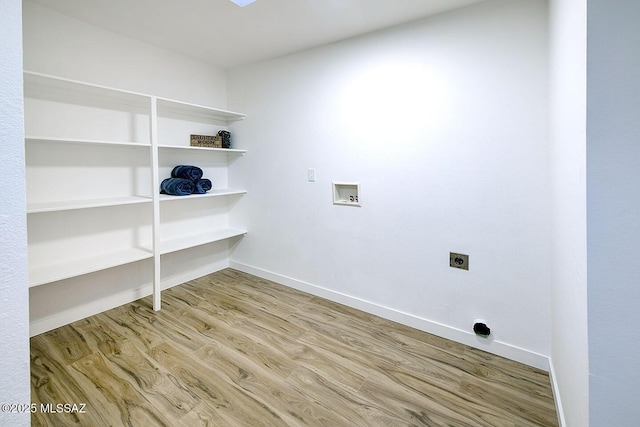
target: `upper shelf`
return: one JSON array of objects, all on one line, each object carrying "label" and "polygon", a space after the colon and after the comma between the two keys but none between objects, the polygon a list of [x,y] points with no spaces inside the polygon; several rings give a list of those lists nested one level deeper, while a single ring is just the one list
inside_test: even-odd
[{"label": "upper shelf", "polygon": [[90,97],[97,97],[111,100],[129,105],[134,105],[140,107],[149,108],[150,104],[150,96],[144,94],[73,80],[25,70],[24,73],[24,80],[25,96],[30,98],[32,90],[36,92],[36,97],[53,92],[60,94],[64,94],[68,96],[81,94]]},{"label": "upper shelf", "polygon": [[182,115],[198,117],[210,120],[219,120],[227,122],[239,121],[244,119],[246,115],[239,113],[190,103],[157,97],[157,102],[158,114],[161,115],[165,112]]},{"label": "upper shelf", "polygon": [[55,143],[70,144],[82,144],[80,145],[89,144],[104,145],[132,147],[144,147],[149,148],[150,144],[139,143],[133,142],[124,142],[101,140],[84,139],[66,138],[48,137],[30,136],[26,136],[25,139],[26,142],[37,142],[55,144]]},{"label": "upper shelf", "polygon": [[151,99],[157,99],[158,115],[165,113],[184,115],[228,122],[242,120],[246,118],[244,114],[162,97],[156,97],[151,95],[130,91],[69,79],[58,77],[36,72],[24,70],[25,96],[29,96],[30,89],[35,89],[41,93],[46,88],[73,93],[82,93],[93,96],[99,96],[125,103],[149,108],[151,104]]},{"label": "upper shelf", "polygon": [[190,150],[197,151],[214,152],[235,154],[239,154],[243,155],[246,154],[246,150],[242,149],[221,148],[201,147],[188,146],[168,145],[160,145],[157,147],[164,149],[171,149]]}]

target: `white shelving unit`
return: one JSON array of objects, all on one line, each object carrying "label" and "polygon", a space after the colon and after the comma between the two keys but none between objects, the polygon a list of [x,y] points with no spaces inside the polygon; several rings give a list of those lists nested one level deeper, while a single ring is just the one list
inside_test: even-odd
[{"label": "white shelving unit", "polygon": [[[29,287],[33,288],[51,284],[67,289],[66,281],[86,275],[140,262],[140,268],[152,269],[151,275],[155,309],[160,310],[164,258],[185,250],[208,250],[205,245],[243,236],[247,230],[229,227],[229,210],[246,191],[229,187],[227,170],[230,164],[245,154],[245,150],[189,147],[189,134],[213,134],[245,116],[239,113],[27,71],[24,75],[25,87],[25,106],[27,202],[29,247]],[[205,194],[179,197],[159,194],[159,183],[170,175],[171,168],[180,164],[192,164],[203,168],[204,177],[213,180],[213,190]],[[137,295],[145,286],[141,285],[128,294]],[[181,257],[169,260],[173,270]],[[45,319],[36,323],[60,326]],[[86,309],[79,309],[79,318],[86,317]],[[172,271],[172,276],[187,277],[188,271],[177,275]],[[112,308],[91,302],[91,307]],[[70,319],[69,309],[65,308],[64,319]],[[32,334],[45,332],[40,325]]]}]

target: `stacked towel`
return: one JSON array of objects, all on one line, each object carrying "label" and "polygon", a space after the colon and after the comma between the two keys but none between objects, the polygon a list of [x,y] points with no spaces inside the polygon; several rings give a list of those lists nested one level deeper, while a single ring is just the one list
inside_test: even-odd
[{"label": "stacked towel", "polygon": [[168,178],[163,180],[160,187],[161,189],[161,194],[167,194],[171,195],[180,196],[189,195],[193,193],[195,189],[195,184],[191,180],[180,178]]},{"label": "stacked towel", "polygon": [[192,181],[195,181],[203,177],[203,173],[202,169],[196,166],[188,165],[181,165],[174,167],[171,173],[171,177],[176,178],[188,179]]},{"label": "stacked towel", "polygon": [[208,179],[199,179],[195,181],[194,182],[195,188],[193,192],[195,194],[203,194],[211,190],[212,186],[212,182]]},{"label": "stacked towel", "polygon": [[160,193],[178,196],[183,196],[193,194],[204,194],[212,189],[212,183],[210,179],[202,178],[203,174],[202,169],[196,166],[188,165],[179,165],[174,168],[171,173],[171,178],[164,179],[160,186]]}]

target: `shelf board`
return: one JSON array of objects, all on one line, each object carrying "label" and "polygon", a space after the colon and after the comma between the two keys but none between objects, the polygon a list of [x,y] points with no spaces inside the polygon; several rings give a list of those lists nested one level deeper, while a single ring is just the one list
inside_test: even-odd
[{"label": "shelf board", "polygon": [[185,146],[165,145],[159,145],[158,147],[162,149],[172,149],[189,150],[196,151],[217,152],[222,153],[241,154],[245,154],[247,150],[239,149],[216,148],[202,147]]},{"label": "shelf board", "polygon": [[50,88],[61,91],[75,93],[80,92],[89,95],[103,97],[107,99],[117,100],[122,103],[149,108],[151,96],[145,94],[80,81],[24,70],[25,97],[30,95],[27,89],[31,84],[43,88]]},{"label": "shelf board", "polygon": [[153,253],[147,250],[133,248],[95,256],[61,263],[29,268],[29,287],[33,287],[98,271],[154,257]]},{"label": "shelf board", "polygon": [[[151,99],[156,98],[159,112],[165,111],[178,114],[230,122],[242,120],[246,117],[241,113],[161,97],[155,97],[151,95],[90,83],[24,70],[24,81],[25,87],[32,85],[47,87],[66,92],[82,92],[87,94],[100,96],[117,100],[121,102],[150,108]],[[25,95],[29,96],[28,92],[25,88]]]},{"label": "shelf board", "polygon": [[33,142],[56,143],[70,144],[103,145],[140,147],[147,148],[151,148],[150,144],[133,142],[125,142],[101,140],[81,139],[68,138],[48,137],[28,136],[24,138],[27,143]]},{"label": "shelf board", "polygon": [[166,112],[203,118],[208,119],[220,120],[228,122],[243,120],[245,116],[244,114],[226,110],[175,100],[159,97],[157,97],[158,114],[162,117],[162,112]]},{"label": "shelf board", "polygon": [[234,189],[216,189],[208,192],[204,194],[195,194],[184,196],[174,196],[166,194],[160,194],[160,201],[171,201],[200,198],[215,197],[234,195],[241,195],[246,194],[246,190]]},{"label": "shelf board", "polygon": [[60,211],[101,207],[125,205],[144,203],[149,203],[153,200],[149,197],[130,196],[126,197],[106,198],[98,199],[76,200],[52,202],[28,203],[27,206],[27,214],[36,213],[53,212]]},{"label": "shelf board", "polygon": [[216,230],[216,231],[187,236],[171,240],[161,241],[159,250],[160,254],[165,254],[206,244],[220,241],[243,235],[248,232],[245,230],[233,228],[225,228],[227,229]]}]

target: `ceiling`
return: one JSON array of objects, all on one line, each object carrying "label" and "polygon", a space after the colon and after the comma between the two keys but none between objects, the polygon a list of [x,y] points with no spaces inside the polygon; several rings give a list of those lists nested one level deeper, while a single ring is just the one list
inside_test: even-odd
[{"label": "ceiling", "polygon": [[228,0],[26,0],[115,33],[146,42],[225,69],[240,65],[268,59],[415,20],[482,1],[478,0],[258,0],[242,9]]}]

